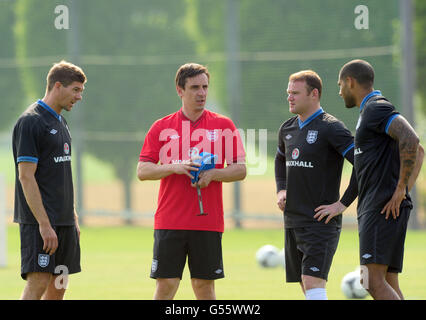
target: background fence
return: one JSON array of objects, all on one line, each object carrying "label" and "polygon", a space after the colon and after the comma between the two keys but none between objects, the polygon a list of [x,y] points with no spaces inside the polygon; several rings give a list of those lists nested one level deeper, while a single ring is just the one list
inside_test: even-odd
[{"label": "background fence", "polygon": [[[159,182],[138,182],[135,177],[136,165],[145,134],[154,120],[180,109],[180,102],[174,88],[174,75],[181,64],[191,61],[207,64],[212,75],[207,105],[209,109],[228,115],[247,136],[250,129],[256,139],[245,147],[250,148],[249,175],[244,182],[224,185],[225,214],[235,226],[282,226],[282,217],[275,204],[275,187],[273,175],[273,160],[277,143],[277,131],[281,123],[291,116],[285,99],[288,75],[303,69],[313,69],[322,77],[324,88],[321,103],[323,108],[343,121],[352,132],[358,117],[357,109],[346,109],[338,95],[337,78],[340,67],[350,59],[364,58],[374,66],[376,73],[375,88],[381,90],[416,127],[424,146],[425,136],[424,125],[425,101],[421,84],[416,84],[416,70],[423,70],[425,63],[422,36],[425,32],[426,6],[420,1],[375,0],[365,4],[353,0],[343,1],[333,0],[311,1],[199,0],[130,0],[118,1],[106,0],[74,1],[42,0],[1,0],[0,5],[0,37],[4,45],[0,48],[0,94],[3,103],[0,120],[0,169],[6,176],[6,207],[10,216],[13,205],[14,166],[11,153],[10,134],[17,117],[31,103],[44,95],[46,73],[54,62],[65,59],[82,66],[88,78],[83,100],[66,116],[73,136],[73,161],[77,208],[84,222],[104,223],[108,220],[131,223],[152,223]],[[412,227],[425,227],[426,185],[423,169],[417,185],[416,215],[412,216]],[[355,204],[349,208],[344,221],[348,224],[355,223]],[[350,171],[346,166],[342,187],[346,186]]]}]

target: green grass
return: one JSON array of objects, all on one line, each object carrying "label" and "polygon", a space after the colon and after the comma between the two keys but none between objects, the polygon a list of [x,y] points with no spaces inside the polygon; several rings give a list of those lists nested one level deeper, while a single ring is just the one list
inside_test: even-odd
[{"label": "green grass", "polygon": [[[66,295],[66,299],[152,299],[156,281],[149,278],[150,267],[152,256],[153,234],[152,229],[139,227],[83,227],[81,236],[82,258],[82,272],[70,276],[69,290]],[[283,230],[240,230],[232,229],[225,232],[223,242],[225,278],[216,282],[216,292],[219,299],[267,300],[280,299],[304,299],[298,284],[286,284],[284,270],[280,267],[269,269],[262,268],[255,262],[255,251],[264,244],[272,244],[279,248],[283,248]],[[407,299],[426,299],[426,251],[424,247],[426,240],[426,232],[412,231],[407,234],[404,267],[400,280],[401,287]],[[356,230],[343,230],[339,246],[329,276],[329,281],[327,286],[329,299],[345,299],[340,290],[340,281],[345,274],[355,269],[358,264],[358,238]],[[8,266],[0,269],[0,299],[18,299],[26,282],[20,278],[19,230],[16,225],[8,226]],[[184,276],[175,299],[194,299],[187,268],[185,268]]]}]

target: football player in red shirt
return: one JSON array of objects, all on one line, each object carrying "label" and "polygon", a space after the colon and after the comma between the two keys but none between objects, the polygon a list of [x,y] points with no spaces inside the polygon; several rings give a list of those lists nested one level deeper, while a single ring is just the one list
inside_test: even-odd
[{"label": "football player in red shirt", "polygon": [[[173,299],[177,291],[181,279],[187,256],[193,290],[197,299],[215,299],[214,279],[224,278],[221,241],[224,228],[222,191],[222,182],[230,182],[242,180],[246,177],[245,153],[240,136],[232,120],[222,115],[205,109],[210,76],[206,67],[191,62],[180,67],[176,75],[176,90],[182,101],[182,108],[178,111],[154,122],[146,136],[140,155],[137,171],[139,180],[161,180],[154,226],[154,250],[150,276],[157,280],[154,299]],[[204,210],[208,215],[199,215],[200,211],[195,183],[191,183],[192,173],[198,170],[199,164],[193,161],[203,151],[217,155],[217,160],[213,169],[200,172],[197,184],[201,189]]]}]

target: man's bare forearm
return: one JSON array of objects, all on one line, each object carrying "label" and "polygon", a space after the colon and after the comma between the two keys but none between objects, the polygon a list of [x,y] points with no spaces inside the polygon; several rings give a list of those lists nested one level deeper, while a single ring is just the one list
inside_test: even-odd
[{"label": "man's bare forearm", "polygon": [[182,163],[174,164],[157,164],[150,162],[145,162],[139,161],[137,168],[137,175],[140,181],[147,180],[159,180],[168,176],[172,174],[185,175],[192,179],[193,177],[190,172],[197,171],[200,164],[190,161]]},{"label": "man's bare forearm", "polygon": [[416,160],[416,162],[413,170],[408,181],[408,190],[411,191],[416,181],[421,169],[423,162],[424,155],[424,151],[423,147],[419,144],[418,149]]},{"label": "man's bare forearm", "polygon": [[173,172],[172,167],[169,165],[159,165],[149,162],[139,162],[138,164],[137,171],[137,175],[140,181],[141,180],[159,180],[172,174]]},{"label": "man's bare forearm", "polygon": [[246,176],[246,165],[244,164],[233,164],[221,169],[213,169],[215,170],[214,179],[212,180],[223,182],[231,182],[243,180]]},{"label": "man's bare forearm", "polygon": [[20,179],[24,195],[27,203],[39,225],[51,225],[43,204],[41,194],[37,183],[34,177],[26,177]]}]

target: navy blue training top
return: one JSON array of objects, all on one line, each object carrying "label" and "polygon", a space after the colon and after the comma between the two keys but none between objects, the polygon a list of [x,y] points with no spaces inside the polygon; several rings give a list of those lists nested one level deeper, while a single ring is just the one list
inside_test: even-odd
[{"label": "navy blue training top", "polygon": [[58,114],[42,101],[38,100],[27,108],[25,112],[21,115],[14,126],[12,139],[16,178],[15,187],[14,222],[25,224],[38,224],[28,205],[19,180],[18,163],[23,162],[37,163],[35,178],[39,187],[43,203],[51,224],[61,226],[74,225],[74,198],[71,165],[71,136],[65,119]]}]

